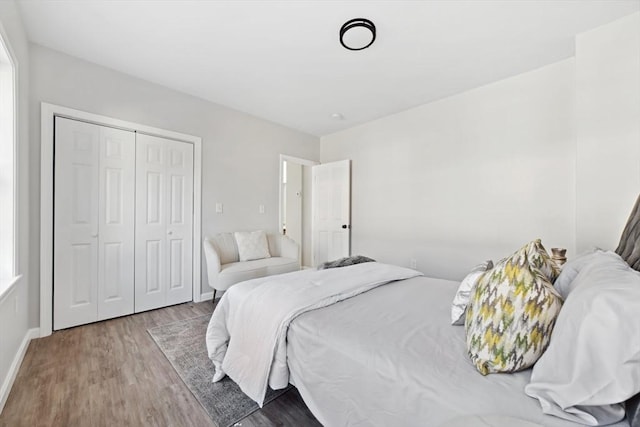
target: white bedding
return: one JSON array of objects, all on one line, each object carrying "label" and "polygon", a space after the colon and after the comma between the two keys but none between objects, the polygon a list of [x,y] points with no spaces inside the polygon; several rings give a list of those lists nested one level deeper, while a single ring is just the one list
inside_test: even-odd
[{"label": "white bedding", "polygon": [[[472,424],[511,427],[535,424],[552,427],[573,426],[579,425],[543,413],[538,402],[522,391],[530,378],[530,370],[509,374],[480,375],[472,365],[466,354],[464,326],[450,326],[450,306],[459,282],[422,277],[417,277],[374,289],[359,296],[322,309],[308,312],[299,316],[291,323],[287,337],[287,358],[292,382],[298,389],[306,404],[324,426],[417,426],[464,425],[470,419],[492,419],[496,424]],[[615,426],[629,426],[625,420]],[[522,421],[515,423],[514,418]]]},{"label": "white bedding", "polygon": [[327,270],[308,270],[256,279],[236,284],[225,293],[215,310],[209,324],[206,337],[208,353],[215,366],[214,382],[222,379],[225,374],[235,381],[246,394],[262,406],[268,383],[274,389],[283,388],[289,384],[289,373],[286,361],[286,334],[290,321],[302,313],[330,305],[394,280],[400,280],[421,275],[418,271],[374,262]]}]

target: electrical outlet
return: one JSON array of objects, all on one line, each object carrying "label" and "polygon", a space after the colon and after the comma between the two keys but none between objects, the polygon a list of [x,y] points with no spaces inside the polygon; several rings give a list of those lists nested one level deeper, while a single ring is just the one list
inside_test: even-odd
[{"label": "electrical outlet", "polygon": [[261,204],[259,206],[259,212],[260,214],[264,214],[265,212],[265,205]]},{"label": "electrical outlet", "polygon": [[410,261],[410,268],[415,269],[417,268],[417,262],[415,258],[411,258]]},{"label": "electrical outlet", "polygon": [[218,213],[223,213],[223,204],[218,202],[218,203],[215,204],[215,212]]}]

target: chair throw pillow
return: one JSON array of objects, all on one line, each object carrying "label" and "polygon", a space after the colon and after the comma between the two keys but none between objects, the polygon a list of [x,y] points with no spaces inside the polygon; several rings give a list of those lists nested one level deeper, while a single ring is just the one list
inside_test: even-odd
[{"label": "chair throw pillow", "polygon": [[459,286],[453,301],[451,309],[451,325],[464,325],[465,319],[465,315],[471,292],[482,275],[487,271],[493,268],[493,263],[491,259],[483,263],[479,264],[472,268],[468,275],[463,279]]},{"label": "chair throw pillow", "polygon": [[238,248],[239,260],[241,261],[246,261],[262,259],[271,257],[269,250],[267,238],[264,231],[255,231],[251,232],[235,232],[234,234]]},{"label": "chair throw pillow", "polygon": [[538,239],[526,245],[509,257],[503,260],[480,278],[471,296],[465,320],[467,350],[472,362],[481,374],[486,375],[490,373],[520,371],[533,365],[546,349],[558,314],[562,305],[562,299],[553,287],[552,282],[558,276],[558,269]]}]

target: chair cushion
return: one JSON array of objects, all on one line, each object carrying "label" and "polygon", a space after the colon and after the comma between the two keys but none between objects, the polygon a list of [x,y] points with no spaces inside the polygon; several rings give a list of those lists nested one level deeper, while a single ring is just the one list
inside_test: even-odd
[{"label": "chair cushion", "polygon": [[298,260],[290,258],[278,257],[271,257],[258,260],[231,263],[221,266],[218,284],[216,289],[223,290],[234,284],[239,282],[256,278],[295,271],[300,269]]}]

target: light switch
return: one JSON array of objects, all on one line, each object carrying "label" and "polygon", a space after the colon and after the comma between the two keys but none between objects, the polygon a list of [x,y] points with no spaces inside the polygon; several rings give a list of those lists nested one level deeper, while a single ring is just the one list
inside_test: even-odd
[{"label": "light switch", "polygon": [[215,204],[215,212],[218,213],[223,213],[223,204],[218,202],[218,203]]},{"label": "light switch", "polygon": [[265,212],[265,206],[262,204],[260,204],[259,207],[259,212],[260,214],[264,214]]}]

